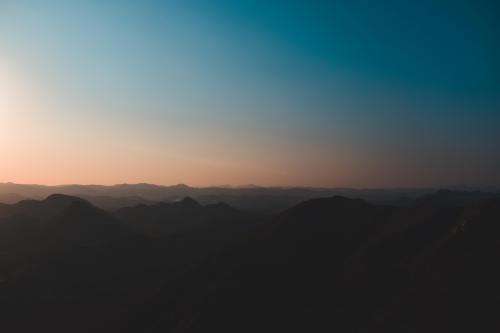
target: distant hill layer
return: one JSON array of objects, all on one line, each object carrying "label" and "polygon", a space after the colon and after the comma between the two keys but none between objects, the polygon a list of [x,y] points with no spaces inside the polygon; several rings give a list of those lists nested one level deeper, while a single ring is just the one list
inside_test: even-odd
[{"label": "distant hill layer", "polygon": [[[192,187],[182,184],[171,186],[161,186],[149,184],[123,184],[111,186],[93,185],[69,185],[57,186],[27,185],[8,183],[0,183],[0,202],[7,203],[14,203],[27,198],[40,200],[54,193],[59,193],[83,198],[102,209],[113,211],[126,207],[142,204],[150,204],[160,202],[172,202],[189,196],[203,204],[212,204],[220,202],[224,202],[236,208],[263,213],[277,213],[309,199],[338,195],[350,198],[358,198],[376,204],[406,205],[412,202],[415,198],[434,193],[436,189],[363,189],[329,188],[287,187],[260,187],[253,185],[238,187],[212,187],[200,188]],[[500,188],[479,188],[459,187],[461,191],[499,192]]]}]

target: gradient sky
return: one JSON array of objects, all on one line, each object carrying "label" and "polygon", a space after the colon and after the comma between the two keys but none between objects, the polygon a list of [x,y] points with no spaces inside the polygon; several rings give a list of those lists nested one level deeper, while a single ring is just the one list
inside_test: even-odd
[{"label": "gradient sky", "polygon": [[162,184],[185,183],[196,186],[236,184],[378,187],[435,186],[455,184],[500,184],[500,6],[497,1],[424,0],[416,1],[276,1],[264,0],[200,1],[0,0],[0,181],[47,184],[148,182]]}]

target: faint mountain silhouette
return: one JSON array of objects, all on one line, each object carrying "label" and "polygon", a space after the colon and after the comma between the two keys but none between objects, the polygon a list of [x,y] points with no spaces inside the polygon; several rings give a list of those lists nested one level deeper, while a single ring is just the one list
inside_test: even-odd
[{"label": "faint mountain silhouette", "polygon": [[0,193],[0,203],[9,204],[14,204],[18,202],[24,200],[25,200],[29,199],[21,195],[14,193]]},{"label": "faint mountain silhouette", "polygon": [[203,206],[190,197],[171,203],[160,203],[152,205],[139,205],[134,207],[122,208],[113,215],[135,230],[142,232],[154,237],[165,237],[173,234],[217,227],[224,227],[228,228],[237,226],[240,227],[246,225],[250,220],[254,219],[252,215],[235,209],[225,204],[219,204]]}]

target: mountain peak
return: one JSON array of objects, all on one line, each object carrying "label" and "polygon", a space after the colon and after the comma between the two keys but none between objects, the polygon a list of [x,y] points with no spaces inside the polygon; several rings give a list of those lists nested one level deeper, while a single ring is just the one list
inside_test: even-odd
[{"label": "mountain peak", "polygon": [[86,202],[83,199],[76,197],[63,194],[51,194],[53,195],[49,195],[44,201],[44,202],[51,203],[57,202],[59,203],[63,203],[82,202]]},{"label": "mountain peak", "polygon": [[202,205],[192,198],[188,196],[183,199],[178,201],[177,203],[182,205],[185,206],[195,207],[199,207]]}]

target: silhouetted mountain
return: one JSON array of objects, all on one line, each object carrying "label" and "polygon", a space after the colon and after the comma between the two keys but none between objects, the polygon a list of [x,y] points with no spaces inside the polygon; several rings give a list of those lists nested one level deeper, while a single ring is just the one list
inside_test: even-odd
[{"label": "silhouetted mountain", "polygon": [[105,242],[133,235],[132,231],[105,212],[96,208],[82,199],[63,195],[52,195],[42,201],[23,201],[11,206],[6,205],[0,208],[1,215],[0,224],[0,256],[2,264],[0,268],[3,279],[17,274],[39,264],[52,256],[80,247],[97,246]]},{"label": "silhouetted mountain", "polygon": [[74,202],[85,202],[82,199],[75,197],[59,194],[52,194],[43,201],[33,200],[24,200],[12,205],[5,205],[0,207],[0,217],[5,217],[15,215],[21,215],[44,219],[53,217]]},{"label": "silhouetted mountain", "polygon": [[107,213],[82,200],[83,201],[73,201],[68,204],[66,208],[53,218],[47,224],[48,229],[47,231],[48,237],[53,239],[53,243],[60,242],[59,247],[63,244],[64,248],[68,247],[87,246],[96,246],[112,240],[133,236],[134,234],[120,222]]},{"label": "silhouetted mountain", "polygon": [[[154,238],[131,233],[117,219],[83,201],[72,202],[56,216],[46,221],[47,226],[33,232],[35,240],[42,239],[41,243],[37,243],[33,251],[29,248],[30,255],[41,249],[48,255],[19,271],[16,276],[4,276],[5,283],[0,284],[0,312],[6,317],[1,319],[4,327],[31,330],[37,327],[44,327],[59,332],[67,331],[70,327],[73,332],[87,332],[91,330],[122,331],[126,329],[128,320],[135,317],[165,284],[200,265],[203,259],[229,246],[233,246],[246,237],[245,231],[254,223],[249,223],[252,216],[224,204],[203,206],[189,197],[174,203],[149,206],[142,205],[130,209],[131,216],[137,216],[139,225],[142,218],[158,217],[161,224],[167,226],[168,232],[160,231],[162,238],[153,232]],[[19,253],[27,247],[25,242],[16,242],[19,251],[13,255],[19,260]],[[176,224],[177,233],[171,230],[170,223]],[[79,327],[74,327],[74,321],[80,321]],[[34,225],[39,225],[38,220],[33,220]],[[123,318],[124,312],[131,316]],[[22,225],[16,220],[14,225]],[[140,224],[137,229],[144,230]]]},{"label": "silhouetted mountain", "polygon": [[[261,187],[253,185],[238,187],[227,186],[198,188],[180,184],[172,186],[161,186],[149,184],[121,184],[112,186],[90,185],[68,185],[56,186],[24,185],[9,183],[0,183],[0,193],[12,193],[31,198],[43,198],[54,193],[60,193],[84,198],[99,207],[110,211],[129,206],[140,204],[150,204],[154,202],[173,202],[188,196],[203,204],[212,204],[220,202],[225,202],[236,208],[247,211],[272,214],[280,212],[299,203],[310,199],[337,195],[352,198],[360,198],[374,204],[395,204],[402,205],[407,204],[419,196],[433,193],[435,189],[363,189],[329,188],[289,187]],[[118,198],[114,202],[111,198]],[[492,191],[492,187],[487,190]]]},{"label": "silhouetted mountain", "polygon": [[135,207],[129,207],[118,210],[114,215],[119,219],[124,222],[135,230],[145,233],[153,237],[164,237],[174,234],[216,227],[221,227],[224,223],[226,228],[246,226],[245,225],[254,218],[249,214],[242,212],[224,204],[211,205],[203,206],[189,196],[173,203],[160,203],[152,205],[139,205]]},{"label": "silhouetted mountain", "polygon": [[462,212],[437,245],[429,253],[425,253],[425,260],[419,260],[415,274],[419,279],[410,282],[412,287],[407,298],[408,309],[413,312],[409,320],[419,326],[430,327],[436,331],[448,330],[458,332],[483,331],[497,331],[500,327],[500,321],[495,310],[500,304],[500,267],[498,263],[500,248],[498,237],[500,230],[500,198],[496,197],[475,204]]},{"label": "silhouetted mountain", "polygon": [[[309,329],[313,331],[329,328],[346,313],[335,301],[337,284],[346,259],[384,228],[383,218],[389,216],[389,210],[385,207],[372,206],[361,200],[334,197],[326,199],[318,199],[303,203],[286,211],[275,218],[274,222],[262,226],[251,241],[241,247],[214,260],[176,285],[166,289],[150,311],[163,319],[162,324],[175,331],[188,332],[216,331],[231,332],[268,332],[303,331]],[[165,299],[172,297],[171,293],[176,293],[178,298],[190,300],[185,306],[179,305],[174,308],[163,308]],[[167,313],[175,313],[172,317]]]},{"label": "silhouetted mountain", "polygon": [[[206,264],[190,276],[167,288],[150,309],[154,318],[162,323],[147,327],[152,333],[167,329],[180,332],[204,332],[216,330],[220,332],[301,332],[305,331],[326,332],[336,331],[349,332],[463,332],[496,330],[500,325],[494,311],[498,297],[500,267],[495,261],[500,251],[496,241],[500,209],[500,201],[488,199],[477,206],[475,199],[465,209],[452,200],[441,200],[446,193],[440,193],[438,202],[426,200],[409,207],[380,207],[369,205],[361,201],[338,198],[315,200],[303,203],[279,215],[274,223],[264,226],[251,242]],[[187,301],[171,306],[165,300],[172,297]],[[467,236],[471,223],[477,228]],[[153,318],[146,317],[141,326]],[[452,199],[458,194],[448,193]]]},{"label": "silhouetted mountain", "polygon": [[[0,207],[5,216],[0,223],[0,266],[0,312],[3,327],[9,331],[28,332],[40,327],[55,332],[84,332],[95,331],[118,332],[332,332],[494,332],[500,329],[496,311],[500,301],[500,246],[497,240],[500,229],[500,196],[481,192],[440,191],[396,206],[383,205],[337,196],[305,201],[268,219],[245,213],[224,203],[204,205],[189,197],[172,202],[122,208],[113,216],[80,199],[57,195],[37,203],[30,201],[17,205]],[[32,211],[25,215],[16,206]],[[40,212],[45,218],[39,218],[32,212]]]},{"label": "silhouetted mountain", "polygon": [[95,206],[99,208],[103,209],[109,212],[115,212],[115,211],[125,207],[131,207],[136,206],[141,204],[146,205],[152,205],[159,202],[152,200],[148,200],[138,196],[112,197],[114,196],[99,196],[81,195],[80,197],[86,200],[91,203]]},{"label": "silhouetted mountain", "polygon": [[15,193],[0,193],[0,203],[7,204],[14,204],[23,200],[27,200],[28,198],[25,197]]},{"label": "silhouetted mountain", "polygon": [[430,202],[443,205],[462,206],[471,205],[479,203],[487,199],[495,197],[497,194],[491,192],[471,191],[458,191],[444,190],[440,190],[432,194],[426,195],[418,201],[425,202]]}]

